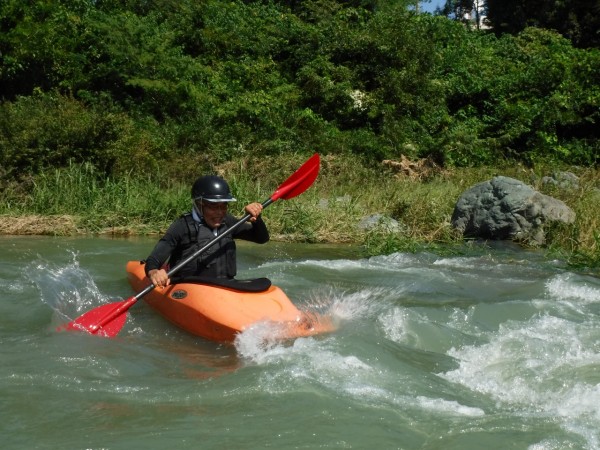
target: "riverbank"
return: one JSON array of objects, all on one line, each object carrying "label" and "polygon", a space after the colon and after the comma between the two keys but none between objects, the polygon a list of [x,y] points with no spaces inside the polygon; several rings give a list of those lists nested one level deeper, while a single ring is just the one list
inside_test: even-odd
[{"label": "riverbank", "polygon": [[146,225],[139,224],[130,226],[116,227],[107,227],[103,229],[90,230],[81,225],[82,220],[81,217],[70,215],[43,215],[34,214],[21,216],[0,215],[0,235],[16,235],[64,236],[87,235],[93,234],[98,235],[125,236],[160,234],[158,230],[153,231]]},{"label": "riverbank", "polygon": [[[572,173],[577,179],[577,183],[566,187],[541,182],[559,168],[539,164],[535,169],[516,165],[463,169],[444,170],[426,161],[387,161],[378,167],[367,166],[353,156],[322,157],[320,174],[313,186],[301,195],[288,201],[277,201],[264,212],[274,240],[290,242],[325,243],[346,243],[364,246],[367,254],[382,254],[419,248],[461,243],[463,239],[451,228],[450,219],[457,199],[469,187],[498,175],[508,176],[522,181],[543,193],[561,200],[576,212],[575,224],[549,230],[546,249],[567,259],[575,259],[600,266],[600,171],[596,169],[563,166],[562,171]],[[190,209],[189,180],[178,180],[170,170],[144,178],[103,179],[89,166],[84,165],[46,172],[28,183],[5,188],[0,203],[0,235],[78,235],[82,234],[124,236],[162,234],[176,217]],[[212,170],[228,179],[239,201],[230,210],[235,215],[241,215],[241,208],[248,202],[267,199],[282,181],[301,165],[306,156],[293,155],[259,160],[248,159],[214,166]],[[399,225],[391,230],[385,227],[367,229],[359,225],[363,219],[377,214],[393,219]]]},{"label": "riverbank", "polygon": [[84,230],[80,230],[77,226],[77,220],[75,217],[66,215],[54,216],[32,215],[19,216],[3,215],[0,218],[0,235],[59,235],[63,236],[80,234]]},{"label": "riverbank", "polygon": [[[165,232],[164,227],[153,227],[152,225],[140,223],[117,227],[112,226],[101,229],[89,230],[79,225],[82,221],[81,217],[66,215],[56,215],[52,216],[36,215],[15,216],[7,215],[0,215],[0,235],[11,236],[81,236],[91,235],[120,237],[137,236],[159,236]],[[289,242],[305,241],[294,235],[275,234],[271,236],[272,241]],[[325,239],[323,243],[340,243]]]}]

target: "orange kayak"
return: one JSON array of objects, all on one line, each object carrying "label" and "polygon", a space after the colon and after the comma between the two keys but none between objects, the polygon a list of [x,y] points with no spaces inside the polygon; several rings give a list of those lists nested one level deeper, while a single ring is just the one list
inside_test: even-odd
[{"label": "orange kayak", "polygon": [[[188,332],[210,340],[221,342],[232,342],[239,333],[260,322],[277,322],[278,338],[286,339],[332,332],[335,328],[329,319],[313,314],[307,314],[300,311],[279,287],[273,285],[265,278],[254,280],[225,280],[217,285],[212,284],[219,280],[194,279],[178,280],[174,277],[173,284],[165,288],[155,288],[144,297],[145,301],[169,321]],[[151,283],[145,275],[143,262],[129,261],[126,266],[127,277],[134,290],[141,291]]]}]

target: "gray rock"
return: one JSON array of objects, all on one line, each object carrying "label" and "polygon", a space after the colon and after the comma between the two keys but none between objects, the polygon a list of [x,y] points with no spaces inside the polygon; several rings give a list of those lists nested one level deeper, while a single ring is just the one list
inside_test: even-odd
[{"label": "gray rock", "polygon": [[552,185],[562,189],[579,189],[579,178],[571,172],[559,171],[554,173],[550,176],[546,176],[541,179],[543,184]]},{"label": "gray rock", "polygon": [[575,219],[575,212],[561,201],[540,193],[518,180],[502,176],[498,176],[489,181],[477,184],[462,194],[455,207],[451,220],[452,226],[468,237],[472,237],[497,240],[510,239],[540,245],[545,242],[544,224],[552,222],[572,223]]},{"label": "gray rock", "polygon": [[400,231],[401,227],[398,221],[389,217],[385,216],[381,214],[373,214],[365,217],[358,223],[357,227],[362,230],[370,230],[378,228],[384,231],[391,232],[395,232]]}]

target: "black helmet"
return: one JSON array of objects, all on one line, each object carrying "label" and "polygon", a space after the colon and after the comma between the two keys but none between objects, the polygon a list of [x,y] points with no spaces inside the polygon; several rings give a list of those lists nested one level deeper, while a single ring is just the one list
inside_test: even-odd
[{"label": "black helmet", "polygon": [[218,176],[213,175],[209,175],[198,178],[194,183],[192,187],[191,194],[193,200],[204,200],[210,202],[232,202],[237,200],[232,195],[229,186],[225,180]]}]

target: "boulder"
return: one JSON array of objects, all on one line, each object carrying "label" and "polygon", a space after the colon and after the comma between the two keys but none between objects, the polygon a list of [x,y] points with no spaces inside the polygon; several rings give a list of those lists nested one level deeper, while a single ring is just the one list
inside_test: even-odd
[{"label": "boulder", "polygon": [[452,226],[465,236],[470,237],[498,240],[510,239],[536,245],[542,245],[545,241],[544,225],[553,222],[572,223],[575,219],[575,212],[562,201],[540,193],[529,186],[518,180],[502,176],[498,176],[488,181],[477,184],[462,194],[455,207],[451,220]]},{"label": "boulder", "polygon": [[398,232],[401,228],[400,223],[392,218],[385,216],[381,214],[374,214],[369,216],[363,217],[357,226],[361,230],[369,231],[375,229],[386,232]]},{"label": "boulder", "polygon": [[576,175],[571,172],[558,171],[551,174],[551,176],[546,176],[541,179],[542,183],[546,185],[552,185],[558,188],[569,190],[574,190],[579,189],[579,179]]}]

